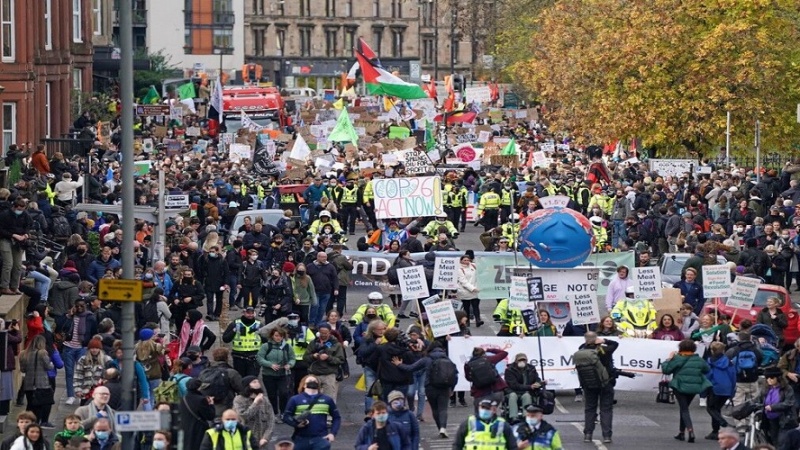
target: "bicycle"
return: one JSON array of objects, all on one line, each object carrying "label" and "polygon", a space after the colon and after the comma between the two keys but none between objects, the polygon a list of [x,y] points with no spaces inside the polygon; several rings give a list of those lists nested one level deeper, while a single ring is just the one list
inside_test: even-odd
[{"label": "bicycle", "polygon": [[731,416],[737,420],[741,420],[748,419],[748,426],[743,441],[744,445],[751,448],[759,444],[768,443],[766,433],[761,429],[761,425],[763,418],[764,405],[760,403],[756,403],[751,401],[747,401],[735,409],[731,412]]}]

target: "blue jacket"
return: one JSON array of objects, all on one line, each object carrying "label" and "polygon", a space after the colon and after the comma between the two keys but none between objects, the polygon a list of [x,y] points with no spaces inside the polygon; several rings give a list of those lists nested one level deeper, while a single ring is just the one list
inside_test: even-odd
[{"label": "blue jacket", "polygon": [[[417,447],[412,447],[408,436],[400,430],[400,427],[390,419],[386,424],[387,437],[392,447],[392,450],[411,450],[419,448]],[[361,427],[355,445],[355,450],[366,450],[374,443],[376,430],[374,420],[370,420]]]},{"label": "blue jacket", "polygon": [[[330,433],[334,435],[338,433],[341,423],[341,417],[337,407],[333,399],[323,394],[319,394],[312,396],[304,392],[290,398],[283,413],[283,419],[285,423],[295,429],[294,435],[304,437],[323,437]],[[297,427],[296,415],[301,413],[296,413],[297,408],[301,406],[310,404],[315,398],[319,398],[313,406],[312,413],[309,418],[309,424],[304,427]],[[327,418],[329,414],[332,418],[332,424],[329,432],[327,425]],[[324,414],[321,410],[325,410]]]},{"label": "blue jacket", "polygon": [[173,282],[170,275],[166,271],[162,274],[155,274],[153,279],[155,286],[160,288],[164,291],[164,295],[168,298],[170,298],[172,291],[173,286]]},{"label": "blue jacket", "polygon": [[695,313],[699,316],[701,315],[704,304],[704,298],[702,286],[696,281],[692,283],[689,283],[685,281],[679,281],[672,286],[681,290],[681,295],[685,297],[683,302],[692,305]]},{"label": "blue jacket", "polygon": [[49,378],[55,378],[57,375],[57,370],[64,368],[64,363],[61,357],[60,353],[57,348],[53,348],[51,355],[50,353],[51,360],[53,364],[53,369],[47,371]]},{"label": "blue jacket", "polygon": [[389,416],[389,423],[397,426],[400,434],[408,439],[413,450],[419,449],[420,434],[419,423],[413,412],[404,407],[404,409],[398,411],[389,406],[388,410]]},{"label": "blue jacket", "polygon": [[720,396],[727,396],[731,397],[735,394],[736,388],[736,369],[733,363],[727,356],[723,354],[717,358],[708,358],[707,362],[711,370],[707,373],[707,377],[712,384],[712,390],[715,395]]},{"label": "blue jacket", "polygon": [[105,271],[109,269],[114,270],[121,267],[121,263],[112,257],[109,258],[109,261],[105,262],[101,260],[101,256],[98,256],[89,266],[87,277],[89,281],[95,284],[105,275]]},{"label": "blue jacket", "polygon": [[323,196],[328,196],[327,192],[327,188],[323,183],[318,187],[311,183],[306,189],[303,194],[304,199],[310,204],[315,202],[319,202]]}]

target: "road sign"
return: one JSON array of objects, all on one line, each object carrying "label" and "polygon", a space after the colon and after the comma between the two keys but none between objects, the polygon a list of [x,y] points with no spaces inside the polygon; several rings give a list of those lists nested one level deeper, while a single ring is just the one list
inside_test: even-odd
[{"label": "road sign", "polygon": [[144,116],[170,116],[170,105],[136,105],[136,115],[141,117]]},{"label": "road sign", "polygon": [[98,296],[100,300],[105,301],[138,302],[142,302],[143,292],[143,288],[141,280],[127,280],[105,279],[99,279]]},{"label": "road sign", "polygon": [[116,422],[115,427],[115,432],[129,432],[154,431],[162,429],[162,415],[161,411],[127,411],[123,412],[117,411],[115,418]]},{"label": "road sign", "polygon": [[189,205],[189,195],[182,194],[180,195],[166,195],[165,200],[165,207],[169,208],[173,208],[188,207]]}]

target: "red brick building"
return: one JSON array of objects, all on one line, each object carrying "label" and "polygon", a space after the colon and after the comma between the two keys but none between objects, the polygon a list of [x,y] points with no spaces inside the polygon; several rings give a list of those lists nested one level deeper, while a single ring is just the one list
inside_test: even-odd
[{"label": "red brick building", "polygon": [[92,21],[96,0],[0,0],[0,84],[3,88],[0,94],[0,123],[2,127],[2,154],[13,143],[38,143],[43,137],[59,138],[68,131],[73,121],[70,109],[72,90],[91,91],[92,81],[93,30]]}]

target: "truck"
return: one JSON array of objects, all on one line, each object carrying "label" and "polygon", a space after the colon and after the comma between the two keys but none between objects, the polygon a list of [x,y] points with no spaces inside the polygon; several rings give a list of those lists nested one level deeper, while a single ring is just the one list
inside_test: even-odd
[{"label": "truck", "polygon": [[285,104],[278,89],[274,87],[240,86],[227,86],[222,89],[223,105],[223,110],[222,114],[228,133],[236,133],[241,127],[241,113],[245,112],[252,121],[261,126],[265,127],[273,122],[280,122],[280,116]]}]

